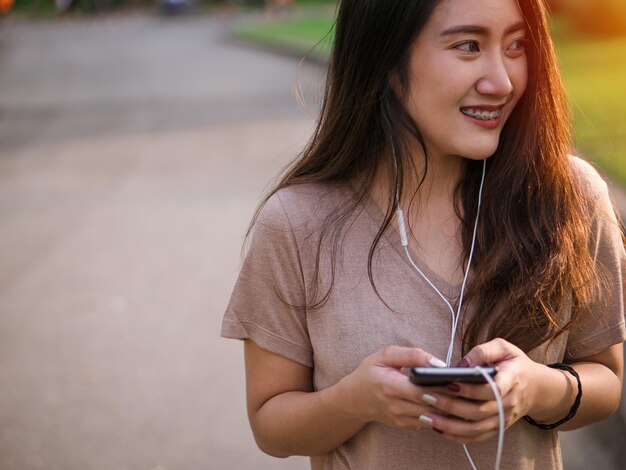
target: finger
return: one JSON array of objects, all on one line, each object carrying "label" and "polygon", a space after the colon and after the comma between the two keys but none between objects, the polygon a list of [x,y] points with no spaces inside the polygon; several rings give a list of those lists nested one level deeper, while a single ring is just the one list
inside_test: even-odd
[{"label": "finger", "polygon": [[398,427],[408,430],[413,431],[418,431],[426,429],[427,430],[432,430],[431,426],[418,418],[414,417],[406,417]]},{"label": "finger", "polygon": [[411,401],[399,399],[396,399],[388,405],[387,409],[389,415],[397,421],[405,419],[408,420],[418,420],[420,415],[434,410],[429,409],[428,405],[420,404]]},{"label": "finger", "polygon": [[474,366],[500,362],[513,357],[519,352],[518,348],[500,337],[493,340],[476,346],[458,363],[458,367],[472,367]]},{"label": "finger", "polygon": [[478,401],[468,400],[461,398],[454,398],[441,394],[437,394],[427,393],[422,396],[423,401],[438,410],[445,412],[447,415],[471,421],[480,421],[498,414],[498,407],[496,401]]},{"label": "finger", "polygon": [[[498,415],[494,416],[478,421],[467,421],[462,419],[451,417],[446,417],[439,414],[431,413],[427,413],[426,416],[432,420],[432,428],[440,431],[445,434],[457,436],[465,438],[475,438],[484,434],[498,431],[499,421]],[[423,417],[422,422],[427,422]]]},{"label": "finger", "polygon": [[[479,384],[481,385],[455,382],[446,387],[443,393],[450,396],[459,397],[471,400],[480,401],[488,401],[495,400],[494,392],[489,384]],[[500,384],[496,381],[499,392],[501,389]]]},{"label": "finger", "polygon": [[388,380],[383,385],[383,392],[387,397],[404,400],[416,404],[422,405],[426,404],[419,398],[423,395],[422,387],[416,385],[410,382],[409,378],[405,375],[394,370],[392,373],[388,375]]},{"label": "finger", "polygon": [[447,389],[445,396],[459,398],[478,403],[489,403],[486,409],[490,409],[495,406],[497,414],[497,396],[499,396],[503,404],[504,409],[508,409],[515,407],[516,399],[516,395],[512,390],[513,383],[511,378],[502,374],[499,381],[495,382],[498,395],[496,395],[490,385],[456,384],[452,384],[457,386],[455,390]]},{"label": "finger", "polygon": [[408,378],[408,377],[400,373],[395,373],[395,371],[386,384],[384,392],[388,397],[393,397],[404,400],[411,403],[423,406],[430,407],[429,403],[423,399],[423,396],[433,392],[432,387],[425,387],[413,384]]},{"label": "finger", "polygon": [[378,358],[381,365],[397,368],[420,366],[424,366],[445,367],[445,363],[439,359],[419,348],[412,348],[396,346],[389,346],[380,352],[379,358]]},{"label": "finger", "polygon": [[428,423],[420,419],[420,417],[426,414],[436,412],[435,410],[427,405],[417,405],[412,402],[401,400],[397,400],[389,405],[387,414],[388,418],[384,422],[398,428],[406,429],[414,431],[429,427]]}]

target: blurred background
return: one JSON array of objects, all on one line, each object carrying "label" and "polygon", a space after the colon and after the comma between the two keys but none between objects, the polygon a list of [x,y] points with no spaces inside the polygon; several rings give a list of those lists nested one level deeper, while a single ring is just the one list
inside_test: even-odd
[{"label": "blurred background", "polygon": [[[273,459],[257,450],[247,423],[241,343],[219,338],[221,319],[238,271],[242,238],[259,197],[281,166],[296,155],[311,133],[323,83],[324,65],[332,40],[334,2],[306,0],[0,0],[0,470],[51,470],[306,469],[307,458]],[[571,104],[578,152],[594,163],[608,179],[619,207],[626,211],[626,6],[623,0],[553,0],[552,24]],[[580,431],[561,434],[566,469],[626,469],[626,402],[618,414],[606,421]],[[306,106],[298,105],[295,88],[300,87]]]}]

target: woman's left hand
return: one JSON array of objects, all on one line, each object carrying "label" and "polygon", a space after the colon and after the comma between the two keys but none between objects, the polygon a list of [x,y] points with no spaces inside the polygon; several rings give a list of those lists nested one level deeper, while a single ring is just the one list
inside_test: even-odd
[{"label": "woman's left hand", "polygon": [[[445,393],[429,393],[435,400],[427,399],[435,409],[441,410],[444,414],[429,413],[427,416],[433,420],[432,428],[441,433],[446,439],[458,443],[472,443],[481,442],[497,436],[499,424],[498,406],[489,384],[477,385],[462,383],[456,383],[447,387]],[[508,428],[525,415],[529,414],[537,395],[536,385],[542,365],[531,360],[523,351],[503,339],[497,338],[472,349],[459,364],[460,367],[471,367],[488,364],[496,366],[498,371],[494,378],[502,398],[505,415],[505,427]]]}]

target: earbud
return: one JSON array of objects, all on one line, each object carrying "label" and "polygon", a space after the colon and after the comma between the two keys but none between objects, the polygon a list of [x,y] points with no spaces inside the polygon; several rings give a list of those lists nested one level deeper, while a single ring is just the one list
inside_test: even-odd
[{"label": "earbud", "polygon": [[408,247],[408,238],[407,236],[405,224],[404,217],[402,209],[401,209],[398,204],[398,210],[397,208],[396,214],[399,230],[401,239],[401,243],[403,247]]}]

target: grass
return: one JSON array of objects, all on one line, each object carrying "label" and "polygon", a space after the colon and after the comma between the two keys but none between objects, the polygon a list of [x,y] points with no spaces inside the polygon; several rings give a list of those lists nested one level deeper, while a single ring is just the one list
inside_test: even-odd
[{"label": "grass", "polygon": [[575,143],[584,156],[597,163],[616,180],[626,185],[626,37],[610,39],[583,40],[572,38],[558,42],[558,52],[568,96],[573,113]]},{"label": "grass", "polygon": [[294,48],[302,51],[303,55],[311,50],[315,50],[316,54],[327,58],[331,51],[333,36],[332,28],[333,24],[332,13],[317,12],[311,16],[306,15],[290,17],[289,19],[272,19],[259,23],[253,23],[242,26],[235,32],[238,37],[267,45]]},{"label": "grass", "polygon": [[[616,180],[626,187],[626,37],[597,39],[581,38],[571,33],[558,18],[554,23],[554,34],[564,79],[573,113],[573,128],[576,146],[579,152],[589,160],[595,162]],[[271,45],[290,46],[301,49],[303,55],[314,47],[316,54],[328,57],[332,43],[332,33],[318,45],[319,41],[331,30],[333,23],[332,15],[333,9],[318,10],[310,16],[303,12],[296,12],[291,16],[242,26],[236,33],[242,38]]]}]

